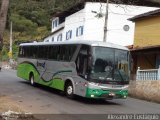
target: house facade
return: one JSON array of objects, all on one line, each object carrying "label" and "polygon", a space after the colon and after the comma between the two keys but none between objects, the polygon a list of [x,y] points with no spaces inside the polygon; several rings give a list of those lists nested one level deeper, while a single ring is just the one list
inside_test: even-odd
[{"label": "house facade", "polygon": [[134,42],[134,46],[135,48],[142,47],[153,46],[160,45],[160,11],[159,9],[154,11],[153,11],[143,14],[137,16],[131,19],[131,20],[135,22],[135,29]]},{"label": "house facade", "polygon": [[[60,41],[81,40],[88,40],[99,41],[103,41],[104,29],[105,14],[106,10],[106,5],[105,3],[95,2],[87,2],[85,3],[80,3],[69,9],[65,11],[60,13],[56,13],[53,17],[52,21],[52,25],[51,33],[48,37],[44,38],[44,42],[55,42]],[[126,20],[130,17],[133,16],[138,13],[136,12],[133,13],[129,11],[141,11],[142,13],[146,11],[141,8],[143,7],[130,6],[113,4],[109,4],[109,14],[108,25],[107,38],[107,42],[109,42],[125,46],[128,45],[133,44],[134,27],[134,23],[131,23],[133,22]],[[129,27],[129,31],[127,31],[123,30],[124,26],[128,26]],[[146,10],[152,9],[154,8],[149,8]]]},{"label": "house facade", "polygon": [[154,72],[156,74],[152,75],[155,79],[159,79],[158,77],[160,73],[158,73],[158,69],[160,68],[160,9],[152,11],[142,14],[141,14],[130,19],[131,21],[135,22],[135,35],[133,47],[131,50],[131,52],[133,59],[133,69],[132,73],[133,75],[137,74],[137,70],[139,66],[139,72],[140,70],[144,70],[140,72],[146,73],[146,76],[144,76],[145,78],[148,74],[148,77],[150,77],[149,73]]}]

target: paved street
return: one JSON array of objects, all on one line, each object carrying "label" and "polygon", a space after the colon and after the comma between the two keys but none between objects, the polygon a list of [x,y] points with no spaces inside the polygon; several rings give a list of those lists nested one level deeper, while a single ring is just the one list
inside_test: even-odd
[{"label": "paved street", "polygon": [[49,114],[47,113],[60,114],[102,114],[123,113],[160,113],[160,104],[148,102],[145,101],[132,98],[129,98],[125,100],[100,101],[90,100],[89,100],[79,97],[78,96],[76,100],[71,100],[67,98],[61,94],[59,94],[59,91],[56,91],[52,89],[45,88],[41,86],[34,87],[30,86],[30,84],[24,80],[20,79],[21,78],[16,77],[16,71],[12,70],[2,70],[2,72],[0,72],[0,95],[6,95],[10,97],[12,99],[19,103],[26,111],[34,113],[42,113]]}]

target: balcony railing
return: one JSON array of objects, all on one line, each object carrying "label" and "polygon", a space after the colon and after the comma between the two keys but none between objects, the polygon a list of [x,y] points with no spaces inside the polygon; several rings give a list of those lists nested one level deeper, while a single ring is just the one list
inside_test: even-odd
[{"label": "balcony railing", "polygon": [[136,80],[160,80],[160,66],[159,69],[150,69],[140,70],[140,68],[139,66],[137,72],[136,76]]}]

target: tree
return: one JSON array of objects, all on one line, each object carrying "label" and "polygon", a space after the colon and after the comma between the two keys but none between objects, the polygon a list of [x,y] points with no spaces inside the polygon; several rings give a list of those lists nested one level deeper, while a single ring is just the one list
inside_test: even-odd
[{"label": "tree", "polygon": [[1,55],[2,59],[1,57],[2,61],[7,61],[8,59],[8,50],[6,46],[4,45],[2,49],[2,54],[1,52],[2,56]]},{"label": "tree", "polygon": [[8,9],[9,5],[9,0],[2,0],[1,3],[0,16],[0,44],[2,47],[3,43],[3,33],[5,29],[7,18]]}]

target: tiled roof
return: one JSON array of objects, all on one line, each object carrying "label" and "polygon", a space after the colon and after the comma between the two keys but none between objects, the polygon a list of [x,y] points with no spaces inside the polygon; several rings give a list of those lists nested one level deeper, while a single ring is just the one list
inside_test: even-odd
[{"label": "tiled roof", "polygon": [[134,46],[132,49],[129,50],[134,52],[135,51],[147,50],[156,49],[160,49],[160,45],[155,45],[153,46],[138,47],[135,48]]}]

